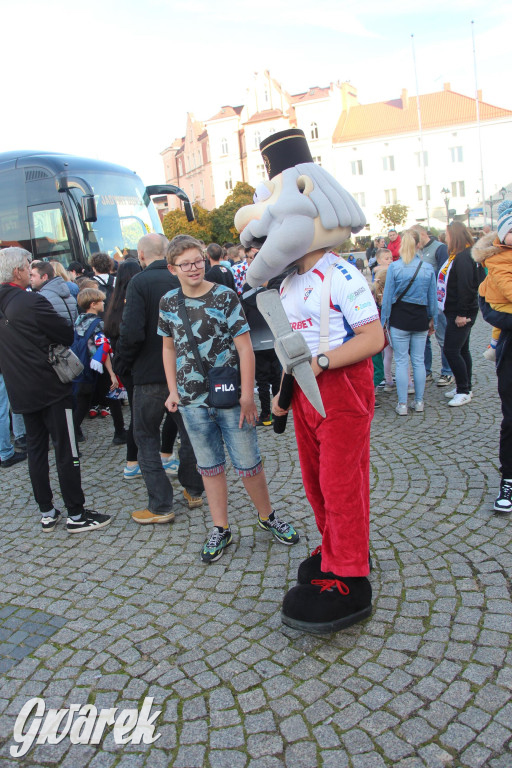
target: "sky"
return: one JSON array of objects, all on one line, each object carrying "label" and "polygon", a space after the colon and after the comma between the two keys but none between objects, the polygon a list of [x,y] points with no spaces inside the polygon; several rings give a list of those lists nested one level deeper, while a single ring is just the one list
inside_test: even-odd
[{"label": "sky", "polygon": [[453,90],[474,97],[475,83],[472,31],[475,41],[478,85],[486,102],[512,110],[512,3],[502,0],[491,3],[477,0],[331,0],[179,0],[88,0],[87,4],[61,0],[0,0],[0,15],[4,32],[12,28],[20,33],[3,35],[0,50],[1,72],[0,151],[30,149],[63,152],[115,162],[136,171],[147,185],[165,181],[160,153],[185,131],[187,111],[204,121],[225,105],[242,105],[254,72],[267,70],[292,94],[340,80],[355,84],[361,104],[399,98],[403,88],[416,95],[413,49],[414,43],[419,93],[439,91],[447,81]]}]

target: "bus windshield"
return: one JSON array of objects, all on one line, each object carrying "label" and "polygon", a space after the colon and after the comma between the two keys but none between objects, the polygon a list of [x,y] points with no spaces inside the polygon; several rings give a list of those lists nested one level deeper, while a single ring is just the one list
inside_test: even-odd
[{"label": "bus windshield", "polygon": [[[93,188],[97,209],[97,222],[83,224],[86,242],[87,256],[100,250],[111,256],[122,255],[126,248],[136,250],[138,241],[141,237],[149,232],[162,232],[161,223],[155,208],[151,203],[148,207],[144,201],[145,188],[138,176],[88,172],[80,174]],[[79,209],[82,192],[76,188],[70,191]]]}]

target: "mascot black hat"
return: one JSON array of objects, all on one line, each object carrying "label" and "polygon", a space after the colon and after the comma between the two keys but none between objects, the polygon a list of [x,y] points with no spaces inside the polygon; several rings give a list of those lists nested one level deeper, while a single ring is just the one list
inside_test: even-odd
[{"label": "mascot black hat", "polygon": [[313,159],[304,133],[301,129],[291,128],[271,135],[260,143],[260,149],[269,179],[271,179],[284,171],[301,163],[312,163]]}]

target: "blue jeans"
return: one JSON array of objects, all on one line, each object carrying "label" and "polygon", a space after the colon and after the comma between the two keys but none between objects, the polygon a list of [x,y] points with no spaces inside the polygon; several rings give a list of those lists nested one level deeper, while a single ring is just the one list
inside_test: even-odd
[{"label": "blue jeans", "polygon": [[390,327],[390,332],[395,359],[396,369],[396,382],[398,403],[407,403],[408,377],[408,363],[410,354],[412,367],[416,401],[422,401],[424,396],[426,374],[424,360],[427,331],[412,332]]},{"label": "blue jeans", "polygon": [[0,460],[4,461],[10,458],[14,455],[14,448],[10,439],[10,433],[9,412],[10,406],[7,392],[4,381],[4,377],[0,373]]},{"label": "blue jeans", "polygon": [[199,473],[206,476],[214,476],[224,471],[226,459],[224,449],[225,444],[235,471],[239,476],[250,477],[259,473],[262,469],[256,434],[256,427],[248,425],[245,419],[241,429],[239,428],[240,406],[227,409],[186,406],[179,409],[190,437],[196,457]]},{"label": "blue jeans", "polygon": [[[435,334],[438,343],[440,347],[441,355],[441,375],[452,376],[452,371],[444,353],[444,340],[446,329],[446,318],[443,312],[439,310],[437,321],[437,326]],[[427,336],[425,348],[424,360],[426,372],[429,375],[432,371],[432,349],[430,336]]]}]

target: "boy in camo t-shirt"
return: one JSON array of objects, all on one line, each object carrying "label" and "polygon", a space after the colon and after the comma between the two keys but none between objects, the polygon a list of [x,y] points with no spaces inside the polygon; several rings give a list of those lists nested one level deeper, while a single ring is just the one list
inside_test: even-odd
[{"label": "boy in camo t-shirt", "polygon": [[258,414],[254,399],[254,357],[247,322],[236,293],[225,286],[205,281],[205,263],[200,243],[192,237],[178,236],[169,243],[167,258],[169,271],[178,277],[185,299],[185,306],[205,373],[215,366],[237,366],[237,355],[240,363],[241,394],[238,406],[225,409],[210,408],[208,404],[208,382],[199,369],[178,312],[179,289],[170,290],[161,300],[158,332],[163,338],[163,359],[169,391],[166,406],[170,412],[179,409],[196,455],[199,472],[202,476],[214,526],[201,551],[202,562],[212,562],[220,558],[232,539],[228,521],[228,500],[224,445],[227,449],[235,471],[240,477],[258,513],[258,526],[272,533],[277,540],[286,545],[293,545],[300,537],[291,525],[279,519],[272,508],[257,442],[255,423]]}]

